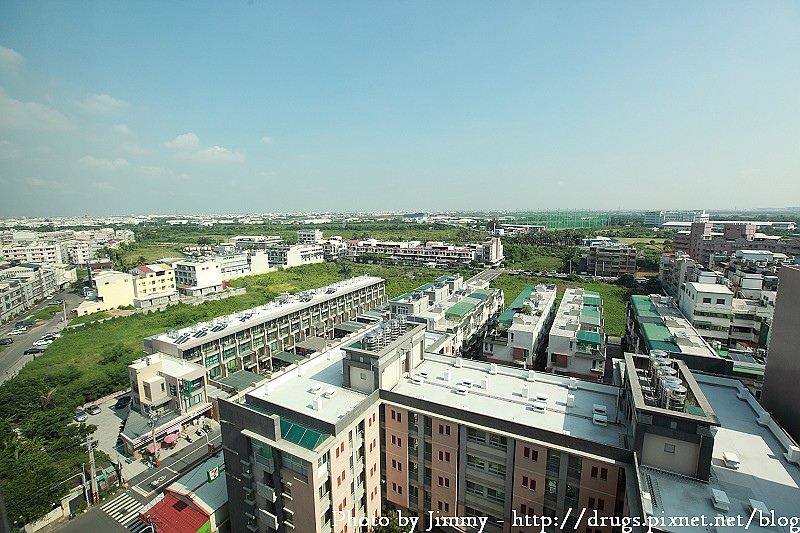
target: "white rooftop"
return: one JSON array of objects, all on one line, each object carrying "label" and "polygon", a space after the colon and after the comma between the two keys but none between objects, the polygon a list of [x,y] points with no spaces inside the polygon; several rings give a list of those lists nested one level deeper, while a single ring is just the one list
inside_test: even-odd
[{"label": "white rooftop", "polygon": [[[617,417],[616,401],[618,389],[612,386],[586,381],[576,380],[577,390],[568,389],[570,378],[544,373],[535,373],[535,381],[528,381],[529,371],[494,364],[497,374],[489,374],[492,364],[426,353],[424,361],[391,390],[395,393],[477,413],[489,414],[502,420],[524,424],[561,434],[565,433],[580,438],[625,449],[623,438],[626,432],[625,425],[613,423]],[[608,426],[595,425],[592,421],[594,404],[606,405]],[[533,411],[533,407],[539,394],[546,395],[546,409],[542,412]],[[456,388],[467,380],[473,380],[466,395],[459,394]],[[416,384],[411,380],[427,370],[429,376],[420,384]],[[573,395],[575,403],[573,407],[567,407],[567,395]],[[443,377],[448,369],[451,375],[450,382],[445,381]],[[482,388],[481,383],[484,378],[488,378],[488,388]],[[528,388],[528,397],[523,396],[523,387]],[[455,361],[460,361],[461,367],[454,367]],[[464,419],[469,420],[468,414]]]},{"label": "white rooftop", "polygon": [[[741,385],[736,380],[693,374],[722,425],[717,430],[712,456],[712,478],[708,484],[644,467],[640,468],[644,489],[652,483],[654,495],[653,516],[704,516],[712,520],[717,515],[742,517],[742,524],[746,523],[751,513],[750,500],[763,502],[768,510],[775,511],[776,518],[797,516],[800,505],[800,469],[797,464],[789,463],[784,456],[789,437],[772,422],[773,429],[757,424],[757,410],[762,408],[747,392],[745,401],[737,397]],[[717,511],[712,504],[712,490],[724,491],[730,503],[728,512]],[[714,531],[701,527],[688,527],[684,523],[683,527],[667,527],[663,530],[679,533]],[[789,531],[788,528],[760,527],[757,512],[748,530],[755,531]],[[738,467],[726,466],[723,455],[738,458]],[[745,528],[718,528],[718,531],[741,531]]]},{"label": "white rooftop", "polygon": [[733,294],[731,290],[727,287],[723,285],[714,283],[706,283],[690,282],[686,284],[692,287],[699,293],[709,293],[729,295]]},{"label": "white rooftop", "polygon": [[279,297],[274,301],[248,310],[220,317],[207,322],[203,322],[157,335],[150,338],[166,343],[179,345],[182,350],[224,337],[277,317],[306,308],[315,303],[334,298],[344,292],[350,292],[383,280],[381,278],[365,275],[352,278],[326,286],[297,293]]},{"label": "white rooftop", "polygon": [[138,370],[157,363],[161,364],[161,372],[166,375],[178,378],[187,374],[194,373],[198,370],[203,370],[202,366],[180,359],[171,356],[160,352],[156,352],[133,361],[129,366]]},{"label": "white rooftop", "polygon": [[[248,394],[300,414],[329,423],[335,424],[369,396],[355,390],[344,388],[342,373],[344,352],[338,347],[318,355],[283,374],[259,385]],[[314,409],[315,399],[321,399],[322,404],[319,410]],[[336,392],[329,398],[325,395],[331,391]]]}]

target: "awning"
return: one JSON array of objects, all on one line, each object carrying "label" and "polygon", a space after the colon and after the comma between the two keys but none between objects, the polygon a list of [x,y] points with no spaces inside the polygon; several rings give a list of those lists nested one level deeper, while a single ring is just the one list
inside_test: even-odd
[{"label": "awning", "polygon": [[145,448],[146,453],[151,454],[155,453],[155,451],[160,449],[161,445],[157,443],[156,442],[155,448],[152,443]]},{"label": "awning", "polygon": [[274,359],[285,362],[290,364],[304,359],[304,357],[288,352],[283,351],[279,351],[272,354],[271,357]]},{"label": "awning", "polygon": [[577,341],[584,343],[598,345],[598,346],[602,344],[602,339],[599,333],[592,332],[580,330],[576,334]]},{"label": "awning", "polygon": [[171,444],[176,442],[179,438],[178,434],[176,433],[171,433],[164,438],[163,442],[166,444]]}]

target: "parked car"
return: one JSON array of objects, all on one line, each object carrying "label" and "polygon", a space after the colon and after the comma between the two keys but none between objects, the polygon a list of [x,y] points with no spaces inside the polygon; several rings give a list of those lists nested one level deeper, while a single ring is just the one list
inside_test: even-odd
[{"label": "parked car", "polygon": [[45,352],[45,348],[35,347],[24,351],[25,356],[26,355],[34,354],[40,354]]},{"label": "parked car", "polygon": [[29,321],[19,321],[15,323],[15,327],[18,328],[25,328],[33,325],[33,322]]},{"label": "parked car", "polygon": [[34,342],[33,341],[33,346],[46,346],[52,343],[53,342],[52,340],[44,339],[40,339]]},{"label": "parked car", "polygon": [[100,413],[101,412],[101,408],[99,406],[95,405],[91,405],[85,409],[86,413],[90,414],[91,415],[96,415]]},{"label": "parked car", "polygon": [[117,403],[116,401],[115,408],[118,409],[122,409],[128,406],[131,400],[131,396],[125,396],[118,398]]},{"label": "parked car", "polygon": [[26,333],[27,329],[25,328],[16,328],[18,329],[14,329],[9,332],[9,335],[18,335]]},{"label": "parked car", "polygon": [[84,422],[89,419],[88,418],[88,414],[84,411],[80,409],[76,409],[74,413],[73,418],[76,422]]},{"label": "parked car", "polygon": [[12,342],[14,342],[12,338],[4,338],[0,339],[0,345],[9,345],[14,343]]}]

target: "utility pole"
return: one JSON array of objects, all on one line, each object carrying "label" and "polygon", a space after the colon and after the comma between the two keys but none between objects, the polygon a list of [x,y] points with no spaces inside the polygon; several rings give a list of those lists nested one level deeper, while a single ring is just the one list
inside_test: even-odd
[{"label": "utility pole", "polygon": [[154,452],[155,462],[155,466],[158,467],[160,466],[159,455],[159,448],[156,442],[155,435],[156,424],[158,419],[157,415],[153,409],[148,410],[148,415],[150,418],[152,428],[151,429],[151,434]]},{"label": "utility pole", "polygon": [[87,435],[87,442],[86,444],[88,448],[90,469],[91,486],[92,494],[92,502],[96,504],[99,500],[99,490],[96,475],[96,469],[94,456],[93,449],[93,443],[91,439],[91,435]]},{"label": "utility pole", "polygon": [[67,322],[66,306],[66,302],[63,298],[62,300],[63,312],[63,320],[65,327]]},{"label": "utility pole", "polygon": [[87,508],[92,506],[91,505],[90,498],[89,499],[87,489],[86,482],[85,467],[85,463],[82,463],[81,477],[82,479],[82,486],[84,494],[85,499],[87,503]]}]

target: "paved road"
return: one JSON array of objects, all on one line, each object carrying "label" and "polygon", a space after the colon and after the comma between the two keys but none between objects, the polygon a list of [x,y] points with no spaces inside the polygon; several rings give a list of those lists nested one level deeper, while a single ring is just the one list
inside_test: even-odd
[{"label": "paved road", "polygon": [[486,281],[490,282],[497,277],[504,273],[504,269],[485,269],[468,280],[466,282]]},{"label": "paved road", "polygon": [[[202,442],[195,441],[192,446],[173,456],[163,459],[160,468],[147,471],[129,480],[129,489],[118,493],[112,498],[92,507],[86,512],[67,522],[60,522],[47,527],[43,532],[58,531],[64,533],[109,532],[130,533],[140,533],[150,529],[138,521],[138,513],[146,504],[156,498],[162,490],[183,474],[209,458],[207,444],[203,438]],[[221,447],[221,435],[217,430],[210,439],[222,462]],[[154,487],[153,483],[162,478]]]},{"label": "paved road", "polygon": [[[58,331],[64,327],[62,320],[63,314],[59,312],[56,316],[31,328],[25,334],[9,336],[14,339],[14,344],[5,346],[0,351],[0,383],[16,375],[23,366],[33,359],[34,355],[24,355],[24,351],[32,347],[32,343],[46,333]],[[53,299],[64,299],[67,304],[67,314],[78,306],[82,300],[80,296],[67,292],[62,292],[39,304],[22,314],[17,320],[23,320],[28,316],[51,304],[47,304]],[[0,337],[9,337],[8,333],[13,329],[14,319],[0,329]]]}]

